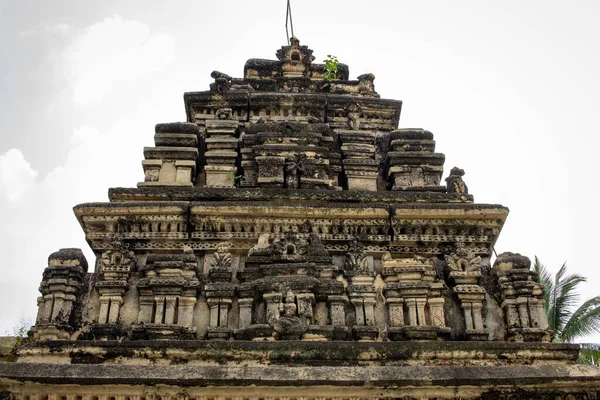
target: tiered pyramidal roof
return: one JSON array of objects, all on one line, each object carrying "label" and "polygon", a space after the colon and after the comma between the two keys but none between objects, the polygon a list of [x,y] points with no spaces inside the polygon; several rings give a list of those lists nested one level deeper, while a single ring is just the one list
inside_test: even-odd
[{"label": "tiered pyramidal roof", "polygon": [[312,51],[295,38],[276,52],[277,60],[249,59],[241,79],[214,70],[209,91],[184,93],[187,122],[156,124],[155,146],[144,148],[143,179],[135,188],[110,188],[110,202],[79,204],[73,209],[97,258],[91,272],[80,249],[63,249],[51,255],[40,286],[39,311],[29,344],[18,351],[18,363],[0,366],[0,389],[32,399],[58,393],[66,398],[92,393],[103,398],[243,398],[321,399],[346,398],[501,398],[518,392],[525,397],[556,393],[594,394],[599,381],[592,372],[574,367],[578,346],[552,344],[544,307],[543,288],[525,256],[504,252],[491,264],[492,251],[509,210],[501,205],[476,204],[463,179],[464,171],[455,167],[444,177],[444,154],[436,152],[433,133],[422,129],[398,129],[402,102],[379,98],[372,73],[350,80],[348,66],[339,63],[336,79],[326,79],[324,65],[313,63]]}]

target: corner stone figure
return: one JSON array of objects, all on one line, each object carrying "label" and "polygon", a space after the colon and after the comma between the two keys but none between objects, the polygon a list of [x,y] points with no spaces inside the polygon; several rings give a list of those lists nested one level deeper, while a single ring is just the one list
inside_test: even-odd
[{"label": "corner stone figure", "polygon": [[216,81],[210,84],[210,88],[212,92],[218,92],[222,93],[226,91],[230,88],[231,84],[231,76],[218,71],[213,71],[210,76]]},{"label": "corner stone figure", "polygon": [[464,194],[468,194],[468,189],[462,178],[465,174],[464,170],[457,167],[455,167],[450,171],[450,175],[444,180],[447,182],[447,192],[449,193]]}]

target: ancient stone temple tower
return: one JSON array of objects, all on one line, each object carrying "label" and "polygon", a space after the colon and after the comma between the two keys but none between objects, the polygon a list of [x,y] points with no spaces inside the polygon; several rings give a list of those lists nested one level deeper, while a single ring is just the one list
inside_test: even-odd
[{"label": "ancient stone temple tower", "polygon": [[0,363],[0,398],[92,400],[107,399],[282,399],[286,400],[408,398],[599,398],[600,380],[596,369],[575,365],[578,345],[552,344],[544,309],[543,289],[525,256],[503,252],[491,266],[493,248],[509,210],[501,205],[475,203],[463,179],[464,171],[453,167],[444,179],[444,154],[436,152],[433,133],[422,129],[398,129],[402,102],[378,97],[372,73],[350,80],[348,67],[340,64],[336,80],[324,80],[325,66],[314,62],[312,51],[295,39],[276,52],[277,60],[249,59],[241,79],[215,71],[209,91],[184,93],[187,122],[156,124],[153,147],[144,147],[143,178],[136,188],[110,188],[108,202],[76,205],[74,211],[97,259],[90,266],[79,249],[63,249],[51,254],[40,285],[39,312],[28,343],[19,349],[16,362]]}]

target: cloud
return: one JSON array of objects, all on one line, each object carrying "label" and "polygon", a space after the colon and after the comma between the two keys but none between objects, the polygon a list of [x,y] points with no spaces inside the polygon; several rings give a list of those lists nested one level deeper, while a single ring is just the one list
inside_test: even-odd
[{"label": "cloud", "polygon": [[0,156],[0,196],[4,195],[9,200],[14,202],[19,200],[23,194],[33,186],[38,172],[32,168],[30,163],[26,160],[21,150],[12,148]]},{"label": "cloud", "polygon": [[74,79],[73,100],[76,105],[90,105],[98,102],[108,93],[121,83],[129,83],[137,81],[162,68],[174,60],[174,47],[169,36],[158,33],[152,34],[149,27],[137,21],[125,20],[119,15],[115,15],[91,26],[84,31],[79,38],[67,51],[67,58],[71,72]]},{"label": "cloud", "polygon": [[29,29],[17,32],[17,36],[22,39],[30,37],[39,34],[67,35],[71,33],[72,29],[71,25],[64,23],[52,23],[47,21],[39,24]]},{"label": "cloud", "polygon": [[[155,83],[157,70],[168,66],[175,59],[171,37],[151,32],[150,27],[135,21],[126,21],[115,15],[73,34],[70,43],[66,43],[57,60],[63,63],[58,70],[72,94],[61,100],[66,103],[55,107],[53,111],[66,120],[72,121],[71,135],[65,159],[59,161],[60,166],[47,173],[35,171],[19,149],[12,149],[0,156],[0,209],[4,218],[0,238],[1,253],[3,257],[3,278],[0,282],[0,304],[14,304],[14,307],[5,307],[0,314],[0,333],[13,326],[20,316],[33,317],[36,311],[37,286],[41,278],[48,254],[65,247],[78,247],[83,249],[93,270],[94,256],[85,241],[85,237],[72,211],[73,206],[84,202],[107,201],[107,188],[118,186],[133,187],[144,178],[141,163],[144,145],[152,145],[153,126],[157,118],[170,115],[171,109],[165,105],[165,87]],[[130,102],[133,107],[113,107],[116,100]],[[45,134],[51,137],[59,134],[58,128],[50,126]],[[144,90],[145,97],[140,99],[140,90]],[[49,149],[47,154],[51,157],[55,154]],[[59,78],[50,74],[48,80]],[[169,103],[174,101],[169,92]],[[72,114],[74,108],[77,112],[76,118]]]}]

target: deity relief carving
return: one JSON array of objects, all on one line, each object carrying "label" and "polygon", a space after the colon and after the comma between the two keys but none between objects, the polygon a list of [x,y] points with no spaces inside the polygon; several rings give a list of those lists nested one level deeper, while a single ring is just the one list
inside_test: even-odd
[{"label": "deity relief carving", "polygon": [[232,109],[230,108],[221,108],[216,111],[215,115],[218,120],[227,120],[232,119]]},{"label": "deity relief carving", "polygon": [[364,245],[356,239],[354,239],[348,243],[348,252],[346,253],[344,265],[345,270],[351,273],[366,274],[370,274],[368,262],[364,248]]},{"label": "deity relief carving", "polygon": [[348,128],[352,130],[359,130],[360,128],[360,118],[362,110],[360,106],[356,103],[351,103],[347,108]]},{"label": "deity relief carving", "polygon": [[468,272],[481,270],[482,259],[465,246],[464,242],[456,242],[456,250],[448,255],[444,255],[448,267],[451,271]]},{"label": "deity relief carving", "polygon": [[[272,325],[277,337],[281,339],[300,339],[302,335],[309,329],[305,319],[300,317],[298,307],[296,304],[296,295],[291,290],[286,293],[285,298],[280,304],[280,308],[279,309],[281,313],[280,317],[271,321],[271,325]],[[311,309],[311,317],[312,315],[312,307]]]},{"label": "deity relief carving", "polygon": [[229,250],[229,243],[219,243],[216,248],[216,250],[211,259],[209,265],[210,270],[229,271],[231,270],[232,256]]},{"label": "deity relief carving", "polygon": [[122,239],[120,235],[115,235],[111,244],[111,249],[106,251],[101,255],[100,272],[105,279],[107,278],[107,273],[116,272],[122,272],[127,273],[131,271],[135,263],[134,252],[128,249],[127,245],[123,243]]}]

